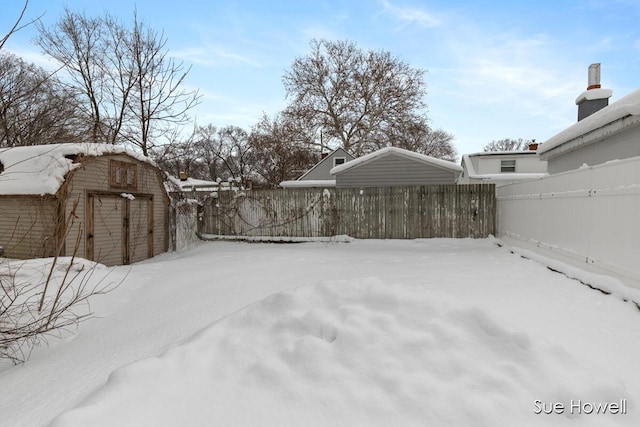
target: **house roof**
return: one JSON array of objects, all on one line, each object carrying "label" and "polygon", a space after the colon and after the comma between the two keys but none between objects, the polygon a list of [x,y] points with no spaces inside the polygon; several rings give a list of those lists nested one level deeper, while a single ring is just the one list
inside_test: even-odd
[{"label": "house roof", "polygon": [[538,153],[534,150],[514,150],[512,151],[489,151],[473,153],[463,155],[463,156],[474,157],[491,157],[512,156],[516,155],[518,156],[523,155],[527,155],[534,156]]},{"label": "house roof", "polygon": [[546,153],[570,142],[572,146],[566,149],[572,149],[592,141],[576,140],[580,137],[588,133],[604,127],[620,119],[631,116],[640,116],[640,89],[633,92],[613,103],[578,122],[544,142],[537,150],[538,154]]},{"label": "house roof", "polygon": [[0,195],[37,195],[56,194],[68,173],[81,165],[73,162],[73,156],[82,155],[95,157],[107,154],[126,154],[141,161],[153,164],[149,159],[124,147],[107,144],[81,143],[68,143],[60,144],[7,148],[0,149],[0,162],[2,166],[0,176]]},{"label": "house roof", "polygon": [[336,183],[335,179],[333,180],[302,180],[286,181],[282,181],[279,185],[284,188],[324,188],[335,187]]},{"label": "house roof", "polygon": [[353,156],[341,147],[338,147],[322,159],[311,168],[298,178],[298,180],[304,180],[302,179],[325,162],[329,160],[336,152],[341,151],[345,153],[349,158],[350,156],[350,160],[353,160],[355,158]]},{"label": "house roof", "polygon": [[330,174],[335,175],[371,162],[383,157],[391,155],[399,156],[407,158],[429,165],[459,173],[463,170],[460,166],[448,161],[424,155],[396,147],[386,147],[364,156],[358,158],[351,161],[335,167],[331,169]]},{"label": "house roof", "polygon": [[219,181],[212,181],[197,179],[189,177],[185,180],[181,180],[180,178],[166,174],[167,180],[174,188],[168,188],[168,191],[175,191],[177,188],[181,191],[193,190],[208,191],[213,191],[224,185],[228,186],[230,184]]}]

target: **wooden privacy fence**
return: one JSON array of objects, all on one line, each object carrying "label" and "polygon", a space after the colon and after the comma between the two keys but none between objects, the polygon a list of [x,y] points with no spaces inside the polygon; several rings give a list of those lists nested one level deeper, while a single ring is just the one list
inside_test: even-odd
[{"label": "wooden privacy fence", "polygon": [[471,184],[467,185],[430,185],[426,186],[325,189],[312,188],[218,192],[217,197],[206,200],[202,203],[198,232],[202,235],[251,237],[256,236],[306,238],[345,235],[362,239],[401,239],[445,237],[450,238],[482,238],[495,233],[495,186],[491,184]]}]

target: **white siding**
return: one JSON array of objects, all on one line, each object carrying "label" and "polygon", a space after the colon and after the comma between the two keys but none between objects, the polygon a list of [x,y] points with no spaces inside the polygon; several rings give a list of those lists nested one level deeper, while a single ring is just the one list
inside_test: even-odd
[{"label": "white siding", "polygon": [[515,244],[542,251],[596,271],[613,274],[640,287],[640,228],[637,223],[640,210],[640,157],[629,159],[554,175],[542,179],[503,186],[497,189],[498,219],[498,235]]}]

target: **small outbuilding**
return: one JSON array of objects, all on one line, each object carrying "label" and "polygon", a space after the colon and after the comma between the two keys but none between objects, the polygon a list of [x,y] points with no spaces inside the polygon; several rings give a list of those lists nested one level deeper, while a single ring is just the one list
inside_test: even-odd
[{"label": "small outbuilding", "polygon": [[370,187],[425,185],[455,184],[462,170],[460,166],[448,161],[424,155],[396,147],[387,147],[333,168],[329,171],[335,178],[337,188]]},{"label": "small outbuilding", "polygon": [[112,145],[83,143],[79,144],[60,144],[0,149],[0,238],[1,256],[20,259],[56,256],[77,256],[109,265],[129,264],[149,258],[168,249],[169,243],[169,199],[163,183],[163,175],[157,166],[148,159],[122,147]]}]

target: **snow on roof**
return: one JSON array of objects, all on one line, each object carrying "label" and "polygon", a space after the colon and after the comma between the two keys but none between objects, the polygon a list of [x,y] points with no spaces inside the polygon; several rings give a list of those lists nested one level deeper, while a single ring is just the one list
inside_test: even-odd
[{"label": "snow on roof", "polygon": [[0,173],[0,195],[36,195],[55,194],[63,182],[67,173],[81,165],[73,162],[73,156],[82,155],[95,157],[106,154],[126,154],[146,163],[154,164],[151,160],[139,154],[124,147],[107,144],[81,143],[58,144],[7,148],[0,149],[0,162],[4,170]]},{"label": "snow on roof", "polygon": [[224,183],[216,181],[211,181],[192,178],[190,177],[185,180],[181,180],[180,178],[170,175],[167,175],[167,180],[181,190],[187,190],[198,189],[204,191],[210,191],[219,187],[225,184],[228,185],[228,183]]},{"label": "snow on roof", "polygon": [[537,155],[536,150],[513,150],[511,151],[488,151],[466,154],[463,156],[476,157],[480,157],[489,156],[487,157],[496,156],[505,156],[512,155],[510,156],[516,155],[520,156],[521,155]]},{"label": "snow on roof", "polygon": [[578,122],[544,142],[537,151],[540,154],[547,152],[565,143],[573,140],[596,129],[603,127],[619,119],[629,116],[640,116],[640,89],[629,94],[615,102]]},{"label": "snow on roof", "polygon": [[341,147],[338,147],[328,154],[318,162],[311,168],[298,178],[298,180],[303,180],[305,176],[306,176],[326,161],[329,161],[332,157],[335,154],[339,151],[342,151],[345,155],[349,157],[349,158],[346,162],[350,161],[354,159],[354,156],[349,153]]},{"label": "snow on roof", "polygon": [[336,187],[336,180],[295,180],[293,181],[282,181],[279,185],[284,188],[309,188],[314,187],[312,188],[323,187]]},{"label": "snow on roof", "polygon": [[357,167],[381,157],[394,154],[404,157],[413,159],[423,163],[450,170],[454,172],[461,172],[462,168],[454,163],[444,160],[424,155],[396,147],[386,147],[366,155],[355,159],[351,161],[335,167],[331,169],[330,173],[333,175],[340,173],[352,168]]}]

